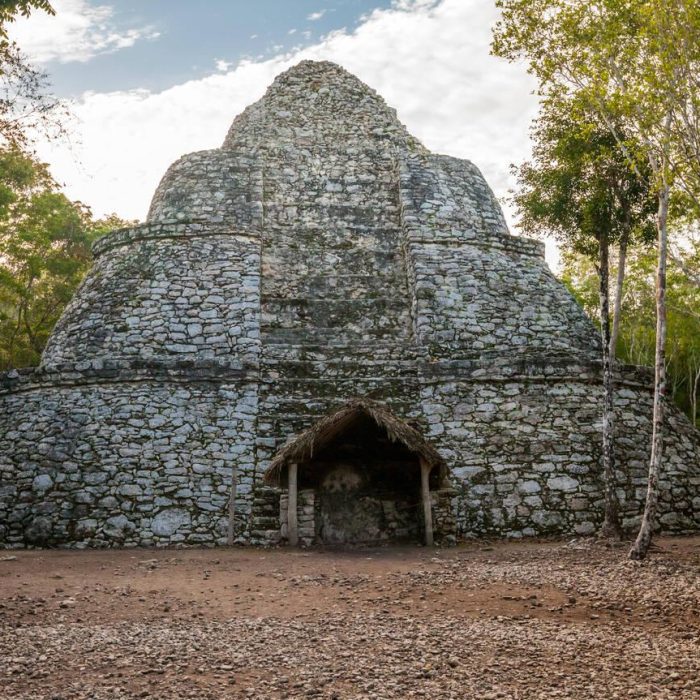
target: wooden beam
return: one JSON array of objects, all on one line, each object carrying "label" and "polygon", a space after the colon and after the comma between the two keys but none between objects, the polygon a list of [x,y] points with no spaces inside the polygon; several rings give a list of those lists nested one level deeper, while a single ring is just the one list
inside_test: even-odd
[{"label": "wooden beam", "polygon": [[290,546],[298,546],[297,505],[297,483],[298,467],[297,463],[290,463],[288,466],[288,541]]},{"label": "wooden beam", "polygon": [[429,484],[429,478],[431,467],[422,457],[420,461],[421,475],[421,498],[423,506],[425,537],[425,542],[426,546],[433,546],[433,530],[432,513]]},{"label": "wooden beam", "polygon": [[228,533],[227,541],[229,546],[234,545],[235,531],[235,511],[237,491],[237,487],[238,467],[235,461],[232,467],[231,479],[230,496],[228,506]]}]

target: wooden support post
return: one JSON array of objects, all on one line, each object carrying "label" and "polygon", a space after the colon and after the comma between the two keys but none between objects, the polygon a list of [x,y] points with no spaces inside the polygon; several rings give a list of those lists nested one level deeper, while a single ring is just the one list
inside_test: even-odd
[{"label": "wooden support post", "polygon": [[431,467],[424,459],[420,459],[421,477],[421,494],[423,507],[425,536],[425,542],[426,546],[433,546],[433,532],[432,513],[429,484],[429,478]]},{"label": "wooden support post", "polygon": [[230,547],[234,544],[235,532],[235,512],[237,489],[237,484],[238,470],[237,463],[234,463],[232,467],[230,495],[228,506],[228,533],[227,542]]},{"label": "wooden support post", "polygon": [[290,463],[288,466],[288,541],[290,546],[298,546],[297,508],[297,483],[298,467],[297,463]]}]

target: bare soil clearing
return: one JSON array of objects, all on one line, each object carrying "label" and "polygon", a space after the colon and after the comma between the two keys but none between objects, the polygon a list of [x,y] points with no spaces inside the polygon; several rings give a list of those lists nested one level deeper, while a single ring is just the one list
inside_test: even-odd
[{"label": "bare soil clearing", "polygon": [[659,539],[650,560],[640,563],[627,561],[625,547],[611,548],[594,541],[492,543],[476,542],[450,549],[400,548],[307,551],[236,549],[201,549],[66,551],[0,551],[0,696],[3,700],[159,698],[513,698],[700,698],[700,537]]}]

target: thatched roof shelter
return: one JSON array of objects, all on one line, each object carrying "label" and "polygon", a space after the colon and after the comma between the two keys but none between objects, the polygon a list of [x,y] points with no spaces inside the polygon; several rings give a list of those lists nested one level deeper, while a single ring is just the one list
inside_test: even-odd
[{"label": "thatched roof shelter", "polygon": [[400,443],[431,467],[439,466],[441,480],[447,476],[447,468],[442,457],[418,430],[396,416],[385,405],[366,399],[356,399],[349,402],[333,413],[323,418],[288,442],[277,452],[265,473],[264,478],[265,484],[281,486],[286,466],[291,463],[302,463],[307,462],[346,431],[357,421],[364,417],[369,417],[384,430],[391,441]]}]

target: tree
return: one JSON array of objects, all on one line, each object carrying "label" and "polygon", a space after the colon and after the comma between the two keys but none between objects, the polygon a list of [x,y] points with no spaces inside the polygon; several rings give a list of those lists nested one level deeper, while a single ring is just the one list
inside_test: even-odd
[{"label": "tree", "polygon": [[90,245],[97,237],[125,223],[113,216],[95,222],[91,216],[89,209],[78,202],[72,202],[59,191],[44,165],[19,150],[0,150],[0,369],[37,364],[44,346],[55,323],[90,265]]},{"label": "tree", "polygon": [[6,27],[7,23],[15,20],[18,14],[27,18],[33,10],[40,10],[54,16],[55,12],[49,0],[0,0],[0,37],[7,38],[7,31]]},{"label": "tree", "polygon": [[[510,60],[526,59],[530,71],[538,78],[541,95],[551,97],[575,94],[595,117],[604,123],[616,139],[633,169],[646,162],[654,178],[658,201],[657,219],[658,255],[656,282],[656,327],[653,432],[646,503],[638,536],[629,557],[643,559],[650,545],[657,507],[659,474],[663,458],[663,409],[666,390],[665,358],[666,320],[666,280],[669,204],[673,194],[681,191],[699,214],[700,208],[700,2],[691,0],[497,0],[503,16],[494,31],[493,52]],[[618,125],[641,146],[638,151],[630,150],[617,129]]]},{"label": "tree", "polygon": [[73,202],[60,192],[45,166],[28,153],[28,147],[38,130],[62,132],[66,112],[61,103],[46,92],[46,77],[28,64],[17,45],[8,38],[8,24],[19,16],[27,16],[35,10],[55,14],[48,0],[0,0],[0,369],[37,364],[52,328],[90,264],[90,244],[96,237],[125,223],[113,216],[97,221],[93,219],[89,209],[79,202]]},{"label": "tree", "polygon": [[52,135],[63,132],[63,123],[68,115],[64,103],[47,93],[48,83],[45,75],[31,66],[23,55],[15,42],[9,40],[7,24],[13,21],[18,15],[27,16],[34,10],[40,10],[54,15],[52,5],[46,0],[0,0],[0,146],[9,146],[15,148],[26,148],[31,141],[31,133],[45,131]]},{"label": "tree", "polygon": [[[669,259],[668,282],[668,320],[669,330],[666,352],[666,368],[671,397],[695,425],[699,425],[698,405],[700,397],[700,288],[694,279],[700,272],[700,242],[686,232],[674,232],[676,237],[684,242]],[[623,309],[617,353],[621,361],[636,365],[647,365],[653,363],[655,348],[655,252],[649,245],[641,245],[631,249],[622,304]],[[598,304],[595,292],[598,283],[596,270],[588,257],[570,251],[562,256],[563,263],[561,279],[592,318],[597,318]]]},{"label": "tree", "polygon": [[[588,256],[597,263],[599,320],[601,329],[603,377],[603,428],[602,432],[605,512],[602,534],[606,536],[621,536],[615,478],[613,365],[615,357],[615,341],[611,338],[609,302],[609,246],[617,241],[623,258],[630,240],[653,236],[653,198],[648,177],[640,176],[631,169],[615,139],[606,128],[587,119],[575,101],[548,98],[544,103],[532,133],[534,144],[533,161],[516,168],[519,189],[513,198],[520,215],[520,226],[527,233],[537,235],[553,234],[564,247]],[[621,298],[624,273],[617,280],[614,327],[619,328],[620,305],[616,302]]]}]

